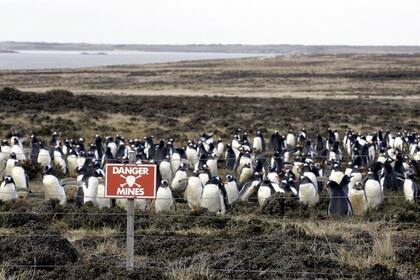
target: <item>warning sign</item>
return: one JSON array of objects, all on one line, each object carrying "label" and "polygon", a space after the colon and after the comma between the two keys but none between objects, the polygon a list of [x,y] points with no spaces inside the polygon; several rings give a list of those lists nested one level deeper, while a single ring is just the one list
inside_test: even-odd
[{"label": "warning sign", "polygon": [[155,198],[156,190],[156,166],[148,164],[107,164],[105,168],[106,173],[105,184],[105,196],[115,198]]}]

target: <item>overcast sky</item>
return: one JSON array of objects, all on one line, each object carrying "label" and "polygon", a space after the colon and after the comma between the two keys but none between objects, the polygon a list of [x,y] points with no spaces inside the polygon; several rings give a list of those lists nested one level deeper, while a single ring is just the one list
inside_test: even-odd
[{"label": "overcast sky", "polygon": [[420,0],[147,0],[0,0],[0,41],[37,41],[60,42],[118,43],[169,44],[200,43],[283,44],[340,44],[363,45],[420,45]]}]

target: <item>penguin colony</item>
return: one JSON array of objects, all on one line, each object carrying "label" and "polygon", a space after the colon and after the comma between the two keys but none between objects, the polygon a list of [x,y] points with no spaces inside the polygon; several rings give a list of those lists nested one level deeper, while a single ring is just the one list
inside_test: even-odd
[{"label": "penguin colony", "polygon": [[[177,146],[172,138],[157,141],[151,136],[127,141],[121,136],[103,138],[97,134],[88,146],[83,138],[62,140],[56,131],[47,144],[33,134],[25,140],[30,145],[25,150],[18,132],[14,132],[11,138],[2,140],[0,158],[0,172],[2,179],[0,187],[0,200],[7,201],[26,198],[31,192],[23,164],[40,164],[43,168],[43,191],[46,199],[58,199],[62,205],[67,203],[65,188],[67,181],[53,175],[52,164],[68,177],[75,176],[77,189],[74,199],[77,206],[90,202],[99,207],[125,207],[125,199],[112,200],[104,197],[104,166],[108,163],[128,163],[129,155],[134,155],[137,163],[156,164],[158,172],[158,188],[155,200],[135,199],[135,207],[143,212],[152,209],[156,213],[176,211],[176,199],[185,200],[193,212],[202,209],[223,215],[238,201],[256,202],[263,207],[275,193],[287,193],[309,207],[316,206],[322,196],[329,196],[328,214],[337,216],[362,215],[367,211],[377,209],[384,201],[384,190],[405,197],[407,203],[413,203],[419,196],[419,187],[416,178],[420,177],[420,136],[414,132],[399,132],[381,131],[364,134],[357,133],[349,129],[341,139],[338,132],[329,128],[325,137],[318,134],[312,139],[304,128],[296,132],[290,130],[284,135],[275,130],[266,143],[262,131],[257,131],[252,139],[247,130],[237,128],[227,143],[215,138],[212,133],[204,133],[196,139],[189,140],[186,146]],[[219,171],[229,175],[222,179]]]}]

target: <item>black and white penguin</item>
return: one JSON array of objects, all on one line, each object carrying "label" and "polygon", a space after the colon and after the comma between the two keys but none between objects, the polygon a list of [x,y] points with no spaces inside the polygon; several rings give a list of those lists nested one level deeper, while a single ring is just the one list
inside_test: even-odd
[{"label": "black and white penguin", "polygon": [[51,139],[49,143],[49,146],[51,150],[52,150],[59,145],[59,136],[58,132],[53,132]]},{"label": "black and white penguin", "polygon": [[295,186],[294,181],[288,174],[287,171],[280,183],[280,188],[286,193],[291,193],[293,197],[294,196],[298,196],[298,191]]},{"label": "black and white penguin", "polygon": [[249,201],[250,197],[257,193],[259,188],[262,182],[263,178],[262,174],[255,172],[250,180],[246,182],[241,187],[239,194],[242,201]]},{"label": "black and white penguin", "polygon": [[229,170],[233,170],[235,166],[236,158],[235,152],[230,144],[227,144],[225,155],[226,166]]},{"label": "black and white penguin", "polygon": [[411,203],[418,199],[419,195],[419,187],[413,173],[412,172],[408,172],[405,179],[403,187],[404,194],[406,201],[411,202]]},{"label": "black and white penguin", "polygon": [[94,145],[95,147],[95,158],[99,160],[101,160],[103,156],[104,150],[103,144],[102,141],[103,141],[101,136],[99,135],[95,135]]},{"label": "black and white penguin", "polygon": [[205,166],[205,163],[199,171],[199,177],[202,182],[203,187],[209,180],[210,180],[211,176],[210,172],[206,164]]},{"label": "black and white penguin", "polygon": [[228,204],[231,205],[239,199],[239,192],[238,187],[236,181],[232,175],[227,175],[226,177],[225,188],[227,195]]},{"label": "black and white penguin", "polygon": [[14,183],[13,178],[10,176],[6,176],[0,186],[0,201],[8,201],[15,200],[17,196],[16,193],[16,187]]},{"label": "black and white penguin", "polygon": [[183,161],[179,167],[174,176],[171,183],[170,188],[175,191],[178,192],[184,191],[186,188],[188,183],[188,179],[187,168],[186,164]]},{"label": "black and white penguin", "polygon": [[259,206],[262,207],[266,204],[268,199],[275,193],[275,191],[270,180],[268,178],[264,178],[258,189],[258,193],[257,194]]},{"label": "black and white penguin", "polygon": [[382,203],[384,198],[383,195],[383,191],[381,186],[378,180],[379,179],[377,175],[369,169],[367,178],[365,179],[365,183],[364,188],[366,195],[368,207],[368,209],[376,209]]},{"label": "black and white penguin", "polygon": [[32,134],[31,136],[31,140],[30,149],[29,159],[32,163],[36,163],[38,158],[38,154],[40,149],[39,142],[36,136]]},{"label": "black and white penguin", "polygon": [[253,148],[254,152],[258,153],[265,152],[265,144],[263,135],[261,131],[257,131],[256,134],[256,135],[253,140]]},{"label": "black and white penguin", "polygon": [[198,175],[199,175],[197,171],[194,171],[188,181],[187,187],[184,193],[184,197],[185,197],[191,210],[196,211],[200,209],[201,205],[201,198],[203,190],[203,185],[201,180]]},{"label": "black and white penguin", "polygon": [[115,163],[115,158],[112,153],[111,148],[107,146],[105,152],[102,157],[101,162],[102,167],[109,163]]},{"label": "black and white penguin", "polygon": [[363,185],[360,181],[359,183],[352,185],[352,186],[349,191],[348,197],[352,207],[353,213],[353,215],[357,216],[361,216],[365,214],[368,208],[367,197],[366,199],[366,194],[363,188]]},{"label": "black and white penguin", "polygon": [[216,155],[213,153],[214,154],[210,154],[207,158],[206,164],[208,167],[212,177],[216,177],[218,176],[218,172],[217,159]]},{"label": "black and white penguin", "polygon": [[194,168],[198,161],[198,156],[195,144],[191,141],[189,141],[185,152],[186,154],[187,160],[190,168]]},{"label": "black and white penguin", "polygon": [[84,193],[84,203],[92,202],[95,206],[98,206],[97,196],[98,194],[98,186],[100,182],[100,177],[101,179],[104,175],[102,171],[101,173],[102,170],[98,169],[96,169],[87,181],[87,183],[83,191]]},{"label": "black and white penguin", "polygon": [[156,214],[162,213],[166,213],[171,212],[175,210],[175,203],[173,197],[172,192],[167,181],[166,180],[162,180],[160,185],[158,188],[154,202],[154,209]]},{"label": "black and white penguin", "polygon": [[21,144],[19,139],[18,138],[14,138],[12,137],[13,140],[12,145],[11,152],[16,154],[16,156],[17,160],[21,161],[25,161],[26,159],[26,155],[25,157],[24,151]]},{"label": "black and white penguin", "polygon": [[169,157],[169,155],[168,155],[160,162],[159,166],[159,170],[161,175],[162,180],[166,180],[171,185],[173,175],[172,171],[171,164]]},{"label": "black and white penguin", "polygon": [[287,135],[286,136],[286,146],[288,150],[293,150],[296,146],[296,138],[294,134],[293,134],[291,130],[289,130]]},{"label": "black and white penguin", "polygon": [[29,191],[29,183],[27,175],[24,169],[19,161],[15,161],[15,164],[12,170],[12,177],[16,188],[17,194],[18,196],[22,198],[27,197],[27,195]]},{"label": "black and white penguin", "polygon": [[60,168],[63,173],[63,174],[67,174],[67,164],[65,158],[65,156],[60,146],[59,145],[54,149],[53,154],[53,159],[55,164],[60,167]]},{"label": "black and white penguin", "polygon": [[105,146],[110,149],[110,153],[111,153],[113,158],[115,158],[117,153],[117,148],[118,148],[116,143],[115,143],[113,138],[114,137],[108,136],[106,140],[107,145]]},{"label": "black and white penguin", "polygon": [[404,178],[401,177],[404,175],[396,173],[393,168],[390,160],[387,160],[384,165],[384,166],[380,181],[382,189],[396,192],[402,189],[404,182]]},{"label": "black and white penguin", "polygon": [[98,181],[96,197],[96,205],[100,208],[110,208],[113,206],[112,199],[106,197],[105,194],[104,172],[103,170],[99,168],[99,164],[96,160],[94,164],[96,169],[95,169],[94,173],[96,172],[98,175]]},{"label": "black and white penguin", "polygon": [[66,195],[64,189],[61,185],[58,179],[53,175],[52,174],[52,169],[50,166],[46,166],[44,170],[43,183],[43,189],[46,200],[56,199],[59,200],[60,204],[62,205],[66,203]]},{"label": "black and white penguin", "polygon": [[6,162],[4,170],[4,176],[12,176],[12,172],[15,165],[16,160],[17,162],[16,155],[13,151],[10,155],[9,159]]},{"label": "black and white penguin", "polygon": [[224,214],[226,210],[225,200],[221,189],[220,188],[220,179],[217,177],[213,177],[204,186],[201,201],[201,207],[207,209],[209,212],[214,213],[219,213]]},{"label": "black and white penguin", "polygon": [[249,163],[246,163],[244,167],[243,167],[239,176],[239,187],[241,187],[252,177],[253,173],[253,169],[251,163],[247,162]]},{"label": "black and white penguin", "polygon": [[305,205],[312,206],[316,205],[319,201],[319,196],[318,191],[316,187],[311,180],[311,179],[305,176],[301,176],[299,187],[298,195],[300,202],[301,203]]},{"label": "black and white penguin", "polygon": [[37,162],[43,167],[50,166],[51,164],[51,158],[50,151],[46,148],[42,142],[39,142],[39,152],[37,158]]},{"label": "black and white penguin", "polygon": [[351,180],[346,174],[342,179],[340,184],[338,184],[334,181],[329,181],[327,185],[329,192],[330,199],[328,209],[328,215],[347,216],[352,215],[352,207],[347,194],[345,188]]},{"label": "black and white penguin", "polygon": [[9,145],[8,141],[5,139],[3,139],[1,145],[1,152],[4,157],[4,160],[7,161],[10,157],[11,151],[11,147]]}]

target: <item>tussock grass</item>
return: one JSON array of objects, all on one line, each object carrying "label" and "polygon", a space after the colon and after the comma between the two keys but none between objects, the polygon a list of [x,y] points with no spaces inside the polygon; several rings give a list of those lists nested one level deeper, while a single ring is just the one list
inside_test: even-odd
[{"label": "tussock grass", "polygon": [[216,277],[209,269],[209,258],[206,256],[198,256],[193,258],[189,264],[181,260],[174,262],[170,264],[170,270],[164,274],[168,279],[175,280],[183,280],[206,279],[211,279]]}]

